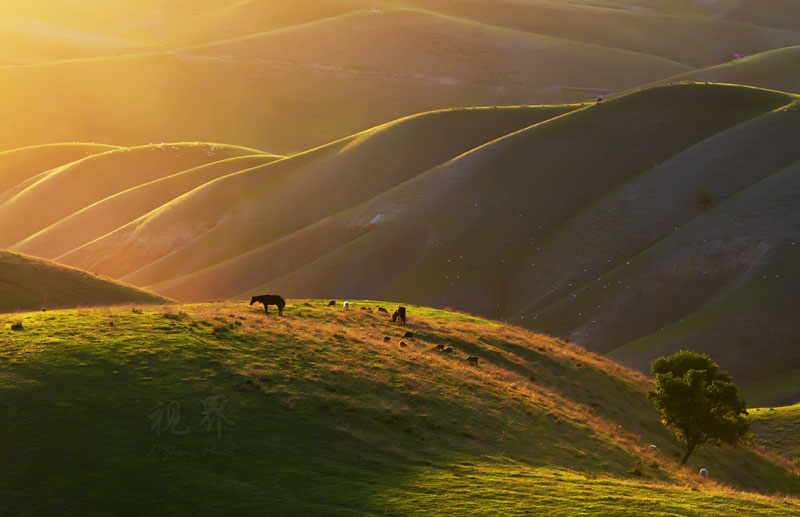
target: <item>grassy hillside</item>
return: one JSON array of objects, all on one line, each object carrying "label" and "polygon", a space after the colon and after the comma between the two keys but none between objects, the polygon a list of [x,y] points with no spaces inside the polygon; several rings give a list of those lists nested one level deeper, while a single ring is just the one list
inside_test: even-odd
[{"label": "grassy hillside", "polygon": [[[396,121],[293,157],[214,181],[61,258],[64,262],[129,280],[139,285],[147,285],[177,278],[232,258],[269,243],[329,215],[356,205],[466,151],[506,134],[577,108],[573,106],[551,106],[437,111]],[[231,295],[242,291],[248,285],[237,282]],[[258,267],[265,272],[283,267],[277,261],[271,268]],[[304,200],[301,209],[298,200]]]},{"label": "grassy hillside", "polygon": [[750,411],[753,421],[751,427],[756,437],[756,442],[764,447],[788,458],[796,465],[800,465],[800,405],[771,408],[758,408]]},{"label": "grassy hillside", "polygon": [[793,46],[765,52],[726,62],[722,64],[686,73],[661,81],[661,83],[666,83],[686,80],[691,81],[702,81],[743,84],[796,93],[800,93],[800,73],[797,68],[800,63],[800,46]]},{"label": "grassy hillside", "polygon": [[[796,95],[731,85],[683,83],[640,90],[597,105],[447,110],[403,119],[305,153],[237,172],[212,165],[216,180],[183,172],[104,199],[18,244],[18,249],[59,257],[65,263],[118,278],[177,299],[203,301],[277,290],[290,296],[377,297],[408,300],[503,318],[574,341],[646,372],[652,358],[685,346],[709,352],[749,390],[751,403],[796,402],[792,378],[783,376],[800,368],[793,350],[792,295],[798,280],[793,265],[798,231],[793,199],[800,153],[794,141],[800,121]],[[707,192],[708,199],[699,203],[698,192]]]},{"label": "grassy hillside", "polygon": [[[673,454],[679,449],[645,398],[648,383],[642,376],[560,341],[473,317],[409,306],[409,326],[402,330],[378,312],[367,313],[358,306],[376,307],[376,302],[353,302],[353,309],[327,308],[327,300],[290,302],[281,318],[241,302],[149,309],[118,308],[21,314],[24,331],[4,330],[0,364],[0,403],[6,419],[0,438],[16,447],[2,449],[0,458],[14,476],[0,477],[3,511],[18,514],[93,512],[198,514],[221,508],[242,512],[341,514],[410,513],[460,514],[474,512],[574,514],[579,511],[636,515],[745,513],[784,514],[800,511],[797,499],[756,495],[738,489],[800,494],[799,477],[758,450],[724,448],[693,456],[690,467],[681,471]],[[455,346],[452,357],[432,350],[439,343]],[[416,333],[405,348],[399,345],[404,329]],[[471,368],[464,360],[467,355],[478,355],[481,364]],[[712,472],[708,481],[695,474],[700,465]],[[659,452],[648,452],[650,442],[659,445]]]},{"label": "grassy hillside", "polygon": [[[28,256],[0,250],[0,313],[8,312],[111,305],[130,303],[143,304],[161,304],[169,301],[160,296],[123,284],[62,265]],[[0,340],[1,348],[5,345],[5,336]]]},{"label": "grassy hillside", "polygon": [[8,247],[71,214],[107,197],[139,185],[200,165],[232,157],[254,154],[259,151],[242,147],[209,143],[177,143],[141,146],[133,148],[120,148],[92,155],[51,170],[2,204],[0,208],[0,246]]}]

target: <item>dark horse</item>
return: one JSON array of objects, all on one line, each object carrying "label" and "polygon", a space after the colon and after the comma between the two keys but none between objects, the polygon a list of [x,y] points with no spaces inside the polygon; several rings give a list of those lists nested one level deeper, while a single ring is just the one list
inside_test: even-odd
[{"label": "dark horse", "polygon": [[286,304],[284,299],[280,296],[276,295],[272,295],[266,294],[267,295],[253,296],[250,301],[250,306],[257,302],[264,303],[265,312],[268,314],[269,313],[268,308],[269,305],[275,305],[278,307],[279,315],[282,315],[282,310]]},{"label": "dark horse", "polygon": [[402,325],[406,325],[406,308],[402,306],[399,306],[392,316],[392,321],[397,322]]}]

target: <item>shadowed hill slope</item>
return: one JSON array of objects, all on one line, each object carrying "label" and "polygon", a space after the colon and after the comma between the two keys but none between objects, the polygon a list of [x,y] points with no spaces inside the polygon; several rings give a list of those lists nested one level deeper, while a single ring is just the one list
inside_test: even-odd
[{"label": "shadowed hill slope", "polygon": [[299,229],[331,214],[351,207],[428,169],[495,138],[572,110],[577,106],[498,108],[437,111],[400,120],[308,152],[238,174],[230,175],[205,185],[102,238],[64,256],[60,260],[145,285],[171,279],[240,255]]},{"label": "shadowed hill slope", "polygon": [[741,58],[719,65],[669,78],[662,82],[673,82],[685,80],[743,84],[795,93],[800,93],[800,46],[793,46]]},{"label": "shadowed hill slope", "polygon": [[[651,1],[641,2],[638,7],[632,2],[601,2],[486,0],[411,0],[412,4],[457,16],[537,34],[660,57],[694,67],[712,66],[727,60],[737,53],[752,54],[783,47],[800,44],[800,34],[797,27],[769,27],[755,22],[756,17],[732,21],[714,12],[704,12],[703,2],[697,2],[682,9],[674,2],[664,3],[661,9]],[[764,7],[754,1],[751,11],[762,11],[765,15],[776,19],[784,17],[786,10],[776,5]],[[778,0],[795,5],[790,10],[797,11],[796,1]]]},{"label": "shadowed hill slope", "polygon": [[[241,295],[264,291],[358,297],[374,291],[388,298],[407,298],[503,317],[574,340],[590,348],[606,351],[652,335],[652,343],[616,350],[614,356],[646,371],[651,359],[685,345],[710,352],[746,386],[796,368],[791,336],[796,330],[787,317],[794,307],[789,301],[794,284],[790,241],[795,234],[794,165],[800,158],[792,139],[800,122],[792,96],[760,90],[718,85],[678,85],[646,91],[578,111],[482,147],[346,212],[336,214],[252,252],[193,275],[153,287],[174,297],[214,298],[215,291],[230,297],[234,288],[261,279],[264,285],[242,290]],[[765,274],[771,275],[770,289],[755,301],[746,290],[727,298],[715,313],[663,334],[661,330],[738,287],[746,279],[762,281]],[[694,200],[699,187],[711,189],[718,205],[708,210]],[[729,122],[712,128],[706,125],[723,113]],[[627,143],[624,154],[604,138]],[[751,313],[743,317],[747,300],[753,303]],[[576,141],[583,142],[579,152],[572,151]]]},{"label": "shadowed hill slope", "polygon": [[0,312],[29,311],[33,310],[129,304],[159,304],[168,303],[169,299],[106,278],[102,278],[76,269],[36,258],[0,250]]},{"label": "shadowed hill slope", "polygon": [[[800,483],[790,468],[756,449],[726,448],[698,452],[687,469],[679,468],[673,454],[681,449],[644,395],[650,383],[637,373],[557,340],[481,319],[409,305],[409,324],[403,330],[381,314],[357,309],[377,302],[353,302],[352,310],[328,309],[326,300],[290,300],[283,317],[269,316],[244,302],[136,310],[120,308],[15,315],[25,329],[13,332],[0,323],[4,345],[0,353],[0,403],[7,420],[1,431],[4,439],[27,447],[0,449],[0,460],[17,475],[0,478],[3,508],[14,514],[51,513],[61,507],[92,513],[148,513],[153,510],[191,516],[217,506],[260,514],[493,513],[590,513],[644,515],[797,512],[797,499],[760,496],[740,489],[797,494]],[[434,351],[437,343],[455,346],[452,356]],[[711,479],[703,480],[695,473],[701,464],[711,470]],[[406,328],[416,333],[403,347],[399,343]],[[480,358],[477,366],[466,365],[468,354]]]}]

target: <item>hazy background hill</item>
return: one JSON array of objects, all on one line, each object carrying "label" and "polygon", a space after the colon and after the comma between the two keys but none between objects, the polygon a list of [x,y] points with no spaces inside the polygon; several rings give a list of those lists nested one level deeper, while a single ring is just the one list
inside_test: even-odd
[{"label": "hazy background hill", "polygon": [[[800,44],[797,23],[791,22],[794,3],[774,1],[767,7],[741,2],[532,1],[366,0],[201,2],[115,1],[89,7],[61,0],[3,6],[7,44],[0,55],[0,94],[16,102],[0,105],[1,116],[17,121],[13,129],[0,130],[0,149],[72,140],[134,146],[165,141],[216,141],[248,146],[283,155],[303,151],[390,120],[429,110],[462,106],[535,104],[585,101],[729,61],[737,54],[750,55]],[[764,72],[750,84],[747,78],[731,81],[796,92],[798,69],[796,59],[784,54],[777,79]]]}]

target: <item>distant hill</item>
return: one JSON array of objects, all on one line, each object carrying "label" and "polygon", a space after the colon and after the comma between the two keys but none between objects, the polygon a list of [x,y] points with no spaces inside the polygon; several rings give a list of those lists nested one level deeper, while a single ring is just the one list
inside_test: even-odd
[{"label": "distant hill", "polygon": [[119,148],[86,157],[51,170],[3,203],[0,209],[0,246],[8,247],[24,237],[41,230],[69,215],[109,196],[154,180],[211,162],[238,156],[258,154],[256,150],[241,147],[208,143],[177,143],[142,146],[133,148]]},{"label": "distant hill", "polygon": [[685,83],[644,89],[599,104],[436,111],[396,121],[296,156],[258,165],[245,156],[176,175],[166,171],[150,171],[159,179],[143,185],[134,173],[126,189],[106,189],[90,203],[65,200],[58,213],[40,209],[43,203],[26,204],[21,196],[0,205],[0,213],[33,214],[20,226],[8,225],[7,236],[17,231],[13,249],[41,254],[182,300],[202,301],[277,292],[291,296],[372,297],[407,300],[502,318],[579,343],[646,372],[655,357],[686,347],[708,352],[744,386],[750,403],[795,402],[798,365],[793,343],[792,295],[797,283],[793,254],[800,246],[794,186],[800,152],[794,141],[800,122],[797,95],[733,85]]},{"label": "distant hill", "polygon": [[59,144],[38,145],[0,152],[0,199],[4,200],[18,193],[21,189],[10,191],[14,187],[28,186],[36,176],[57,167],[92,155],[116,149],[118,147],[98,144],[63,143]]},{"label": "distant hill", "polygon": [[[750,54],[800,44],[800,25],[791,14],[800,11],[793,0],[771,0],[767,2],[730,0],[699,1],[689,0],[654,1],[650,0],[601,0],[589,2],[562,0],[549,1],[483,0],[409,0],[414,5],[486,23],[587,44],[657,56],[697,68],[715,65],[727,60],[737,53]],[[782,23],[778,20],[795,20]]]},{"label": "distant hill", "polygon": [[732,60],[722,64],[678,75],[658,82],[665,83],[683,81],[703,81],[725,83],[744,84],[795,93],[800,93],[800,46],[793,46],[769,51]]},{"label": "distant hill", "polygon": [[[37,312],[0,318],[0,402],[5,420],[2,430],[4,440],[26,446],[0,448],[0,461],[13,475],[0,478],[3,512],[18,515],[77,510],[84,513],[164,513],[193,516],[218,506],[246,514],[434,514],[509,513],[564,515],[579,513],[656,515],[692,513],[697,515],[797,513],[800,479],[791,466],[757,448],[714,448],[698,451],[684,470],[677,463],[681,448],[644,395],[651,383],[641,375],[572,345],[497,322],[407,304],[409,325],[400,328],[375,310],[379,304],[394,310],[396,303],[351,300],[351,310],[327,306],[327,300],[290,300],[282,318],[241,302],[153,308],[114,308]],[[455,347],[451,355],[434,350],[439,344]],[[696,473],[702,466],[711,472],[707,481]],[[467,365],[467,356],[478,357],[478,366]],[[10,330],[16,320],[24,328]]]},{"label": "distant hill", "polygon": [[36,311],[50,309],[128,304],[167,304],[170,300],[142,290],[106,278],[102,278],[73,268],[36,258],[0,250],[0,312]]},{"label": "distant hill", "polygon": [[[662,58],[553,38],[425,12],[401,10],[355,12],[285,29],[253,33],[242,37],[164,51],[48,63],[25,67],[0,67],[0,95],[16,101],[0,105],[0,116],[17,121],[13,130],[0,128],[0,150],[51,141],[98,141],[128,146],[161,141],[228,141],[284,155],[300,152],[393,119],[435,109],[466,106],[558,103],[593,99],[599,94],[634,87],[693,69]],[[57,95],[64,100],[53,107],[47,100]],[[101,115],[86,114],[86,106],[93,106]]]},{"label": "distant hill", "polygon": [[[226,141],[289,156],[391,120],[430,110],[483,105],[553,104],[589,101],[724,63],[739,55],[751,55],[800,45],[797,23],[789,21],[797,8],[790,0],[772,0],[767,4],[729,0],[702,2],[686,0],[669,2],[601,0],[596,2],[491,0],[318,0],[310,3],[291,0],[220,2],[208,0],[170,2],[115,0],[100,5],[78,6],[65,0],[53,0],[44,7],[35,2],[3,6],[0,38],[0,96],[15,101],[0,105],[0,116],[15,121],[14,128],[0,129],[0,150],[58,141],[102,142],[132,147],[158,141]],[[742,75],[743,83],[794,92],[796,66],[789,62],[782,68],[762,69],[752,84]]]},{"label": "distant hill", "polygon": [[[450,110],[427,113],[393,122],[290,158],[224,177],[205,185],[58,259],[67,262],[144,285],[175,279],[263,246],[330,215],[353,207],[436,166],[487,142],[577,108],[569,106]],[[266,267],[262,261],[257,266],[262,275],[300,266],[289,256]],[[252,283],[252,278],[235,282],[225,291],[235,295]],[[342,243],[337,237],[330,244],[337,246]],[[204,291],[216,298],[221,293]]]}]

